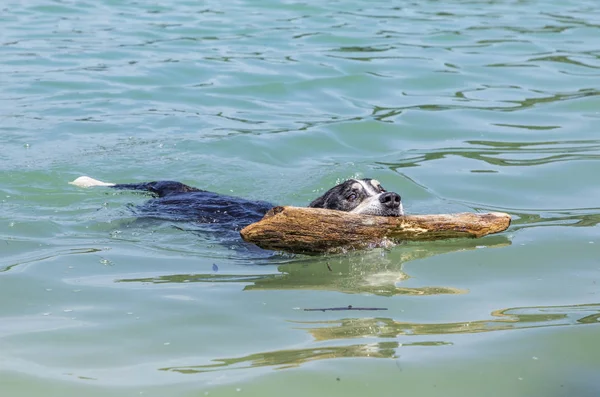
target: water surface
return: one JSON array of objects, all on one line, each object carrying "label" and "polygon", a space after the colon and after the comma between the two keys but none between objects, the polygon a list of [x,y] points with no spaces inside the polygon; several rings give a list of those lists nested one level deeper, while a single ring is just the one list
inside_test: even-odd
[{"label": "water surface", "polygon": [[[347,396],[412,394],[422,396],[540,395],[549,396],[598,396],[600,292],[599,120],[600,116],[600,8],[595,1],[429,1],[396,3],[372,1],[249,1],[219,2],[47,1],[3,2],[0,18],[0,254],[0,396],[89,396],[308,395]],[[305,205],[329,187],[348,177],[370,177],[402,195],[407,212],[504,211],[514,216],[510,231],[481,239],[406,244],[391,248],[318,258],[249,252],[185,230],[193,225],[136,219],[135,206],[146,200],[143,195],[99,189],[82,190],[66,183],[82,174],[118,183],[172,178],[208,190],[289,205]],[[350,306],[387,308],[383,311],[303,311],[307,308]]]}]

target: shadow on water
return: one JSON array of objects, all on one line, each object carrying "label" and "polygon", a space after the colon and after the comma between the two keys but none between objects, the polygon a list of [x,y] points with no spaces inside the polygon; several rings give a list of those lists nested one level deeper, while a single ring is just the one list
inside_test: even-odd
[{"label": "shadow on water", "polygon": [[[314,322],[295,322],[307,326],[302,328],[309,332],[316,342],[335,341],[360,338],[389,338],[395,341],[389,341],[348,345],[322,346],[313,348],[284,350],[257,353],[235,358],[214,359],[214,364],[159,368],[163,371],[171,371],[187,374],[207,372],[223,369],[239,369],[269,366],[275,366],[278,370],[298,366],[307,362],[326,359],[355,357],[370,358],[398,358],[398,349],[413,346],[451,346],[453,342],[446,340],[449,335],[479,333],[533,328],[596,324],[600,322],[600,304],[527,307],[511,308],[491,312],[492,319],[452,323],[414,323],[397,321],[391,318],[346,318],[337,320]],[[420,336],[426,337],[440,336],[440,340],[433,340],[398,342],[398,338],[411,339]]]}]

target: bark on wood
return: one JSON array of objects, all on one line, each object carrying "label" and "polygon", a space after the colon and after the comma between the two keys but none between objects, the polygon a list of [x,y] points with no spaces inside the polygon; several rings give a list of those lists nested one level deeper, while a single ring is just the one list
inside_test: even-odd
[{"label": "bark on wood", "polygon": [[510,215],[503,213],[472,213],[421,215],[408,215],[400,217],[385,217],[355,214],[344,212],[313,208],[287,207],[275,207],[268,212],[262,220],[246,227],[240,232],[243,239],[265,249],[297,253],[314,254],[330,252],[338,252],[350,249],[359,249],[391,246],[402,241],[418,241],[465,237],[475,238],[506,230],[510,223]]}]

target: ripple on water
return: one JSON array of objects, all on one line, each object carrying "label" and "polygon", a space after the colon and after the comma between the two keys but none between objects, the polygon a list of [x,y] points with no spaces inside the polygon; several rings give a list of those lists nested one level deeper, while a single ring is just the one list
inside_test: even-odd
[{"label": "ripple on water", "polygon": [[[1,377],[8,371],[32,376],[30,384],[48,390],[48,382],[140,387],[170,385],[167,394],[178,394],[183,380],[201,388],[253,378],[254,385],[282,374],[272,368],[297,368],[286,372],[288,386],[306,394],[322,375],[330,383],[341,372],[381,391],[395,389],[399,365],[412,364],[402,389],[426,395],[433,384],[449,394],[478,395],[491,385],[509,395],[518,394],[516,380],[532,394],[551,395],[564,383],[595,384],[597,375],[580,370],[597,364],[597,253],[600,191],[597,186],[599,96],[598,5],[591,1],[425,1],[402,4],[367,2],[182,1],[172,4],[102,1],[29,1],[3,5],[0,45],[1,104],[0,199],[0,316]],[[258,255],[218,244],[188,224],[136,220],[135,207],[148,197],[122,192],[77,189],[65,183],[83,174],[114,182],[175,179],[213,191],[301,206],[345,177],[376,177],[390,190],[399,191],[410,212],[505,211],[514,217],[508,233],[483,239],[400,245],[391,249],[322,257]],[[381,312],[307,312],[295,309],[351,306],[388,308]],[[561,394],[581,394],[563,387]]]}]

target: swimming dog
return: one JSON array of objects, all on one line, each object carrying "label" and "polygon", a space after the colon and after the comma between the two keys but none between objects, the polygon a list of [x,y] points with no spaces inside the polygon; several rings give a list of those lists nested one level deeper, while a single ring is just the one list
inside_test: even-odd
[{"label": "swimming dog", "polygon": [[[131,190],[148,192],[155,197],[139,208],[144,216],[171,220],[190,221],[218,226],[226,229],[238,231],[251,223],[259,221],[274,205],[264,201],[253,201],[203,190],[174,181],[161,181],[138,183],[119,184],[103,182],[86,176],[82,176],[69,183],[79,187],[88,187],[103,186],[123,190]],[[404,214],[400,195],[394,192],[387,192],[376,179],[350,179],[335,186],[309,204],[309,207],[336,210],[359,214],[383,216],[400,216]]]}]

